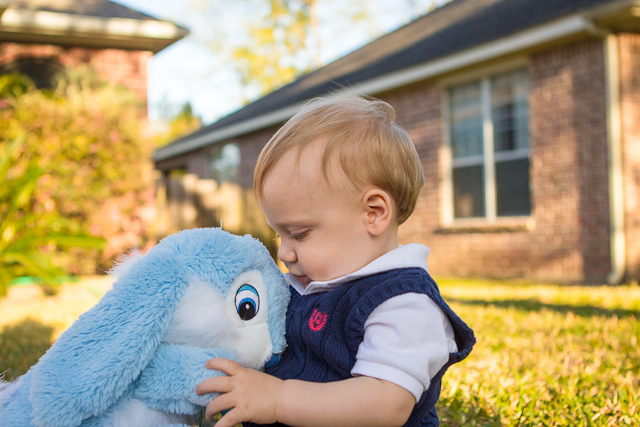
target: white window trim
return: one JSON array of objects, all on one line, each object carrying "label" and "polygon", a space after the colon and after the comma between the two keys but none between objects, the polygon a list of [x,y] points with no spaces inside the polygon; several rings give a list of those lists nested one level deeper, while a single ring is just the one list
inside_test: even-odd
[{"label": "white window trim", "polygon": [[[440,207],[441,225],[445,227],[488,224],[492,225],[503,222],[510,223],[520,221],[527,224],[527,228],[535,227],[531,215],[518,217],[497,217],[497,211],[495,177],[495,161],[512,160],[530,157],[530,149],[522,149],[501,153],[493,153],[493,124],[491,120],[490,88],[489,80],[492,76],[529,67],[529,57],[518,57],[501,63],[462,73],[442,79],[437,82],[441,99],[441,125],[442,133],[439,160],[440,168],[440,190],[441,202]],[[448,92],[451,87],[477,80],[481,80],[484,150],[484,154],[480,156],[473,156],[460,159],[454,159],[452,153],[449,128],[450,122]],[[484,163],[485,189],[484,193],[485,201],[485,217],[473,218],[455,218],[454,211],[453,167],[458,166],[465,166]]]}]

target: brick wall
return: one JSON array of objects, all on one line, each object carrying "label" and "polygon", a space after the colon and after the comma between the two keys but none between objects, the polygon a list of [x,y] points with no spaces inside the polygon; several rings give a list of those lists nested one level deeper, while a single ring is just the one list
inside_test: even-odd
[{"label": "brick wall", "polygon": [[210,179],[211,175],[209,169],[209,157],[208,153],[209,149],[205,147],[205,148],[160,161],[155,164],[156,169],[166,173],[170,172],[171,170],[182,169],[186,171],[186,173],[198,175],[197,176],[202,179]]},{"label": "brick wall", "polygon": [[264,129],[236,138],[241,148],[241,161],[238,181],[241,186],[245,188],[252,188],[253,184],[253,172],[258,158],[261,151],[264,146],[275,133],[279,126],[275,126]]},{"label": "brick wall", "polygon": [[115,49],[97,49],[77,47],[66,47],[50,45],[21,44],[11,43],[0,43],[0,64],[4,64],[23,57],[39,57],[50,58],[65,66],[76,66],[80,64],[89,64],[102,76],[108,81],[115,84],[121,84],[136,93],[142,99],[146,101],[147,97],[147,63],[153,52],[145,51],[130,51]]},{"label": "brick wall", "polygon": [[623,167],[626,245],[628,278],[640,280],[640,120],[640,35],[630,34],[621,34],[619,38],[620,81],[621,103]]},{"label": "brick wall", "polygon": [[531,128],[533,161],[532,176],[537,234],[544,234],[542,242],[535,247],[543,259],[557,251],[565,254],[561,271],[553,271],[553,276],[570,271],[575,279],[604,281],[610,269],[608,173],[608,151],[606,128],[606,86],[604,70],[604,50],[602,40],[596,39],[552,50],[533,57],[531,69]]},{"label": "brick wall", "polygon": [[532,231],[517,227],[491,228],[480,226],[458,232],[441,227],[439,178],[444,172],[439,166],[439,149],[442,138],[440,102],[441,92],[435,85],[429,84],[392,93],[384,96],[396,109],[399,123],[409,131],[423,160],[427,181],[413,215],[401,229],[402,242],[417,241],[432,247],[431,263],[433,274],[456,276],[524,277],[547,280],[580,281],[603,281],[610,270],[605,92],[603,48],[601,40],[589,40],[559,47],[533,54],[528,68],[530,83],[530,122],[532,213],[536,226]]}]

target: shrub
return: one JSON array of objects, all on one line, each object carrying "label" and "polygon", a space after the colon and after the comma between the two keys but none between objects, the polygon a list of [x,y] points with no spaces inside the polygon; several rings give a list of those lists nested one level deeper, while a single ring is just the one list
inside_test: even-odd
[{"label": "shrub", "polygon": [[6,295],[9,280],[29,273],[42,279],[45,291],[49,294],[54,294],[55,276],[61,272],[52,265],[50,258],[40,247],[49,245],[53,247],[78,246],[93,248],[102,248],[105,240],[71,232],[73,225],[61,218],[46,207],[39,209],[35,204],[32,195],[42,174],[37,167],[20,161],[25,139],[21,138],[9,143],[2,144],[0,154],[0,237],[0,296]]},{"label": "shrub", "polygon": [[133,93],[121,87],[107,84],[85,67],[65,72],[54,91],[38,91],[28,84],[13,84],[18,90],[4,90],[5,97],[0,104],[0,144],[6,145],[20,135],[27,135],[18,169],[36,166],[44,173],[32,192],[33,204],[29,207],[34,212],[48,211],[68,220],[70,231],[104,237],[108,242],[104,251],[82,248],[69,248],[63,252],[51,246],[52,262],[69,274],[89,274],[109,268],[113,257],[133,246],[146,244],[150,237],[150,225],[154,216],[151,152],[153,148],[151,141],[143,136],[145,105]]}]

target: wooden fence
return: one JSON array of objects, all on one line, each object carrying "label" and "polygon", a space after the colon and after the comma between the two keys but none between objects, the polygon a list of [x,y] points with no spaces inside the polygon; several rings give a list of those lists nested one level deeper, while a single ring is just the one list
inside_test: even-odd
[{"label": "wooden fence", "polygon": [[243,188],[238,184],[223,182],[220,186],[215,180],[199,179],[196,175],[188,174],[178,178],[163,178],[158,180],[156,186],[157,215],[156,234],[162,237],[184,229],[203,227],[220,227],[229,232],[242,235],[250,234],[262,241],[275,259],[277,248],[275,233],[267,224],[256,199],[252,188]]}]

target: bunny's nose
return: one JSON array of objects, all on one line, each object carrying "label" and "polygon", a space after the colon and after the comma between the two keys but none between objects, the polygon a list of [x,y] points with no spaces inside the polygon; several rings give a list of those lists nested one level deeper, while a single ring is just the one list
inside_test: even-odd
[{"label": "bunny's nose", "polygon": [[269,368],[277,365],[280,361],[280,354],[273,354],[269,361],[265,364],[265,368]]}]

